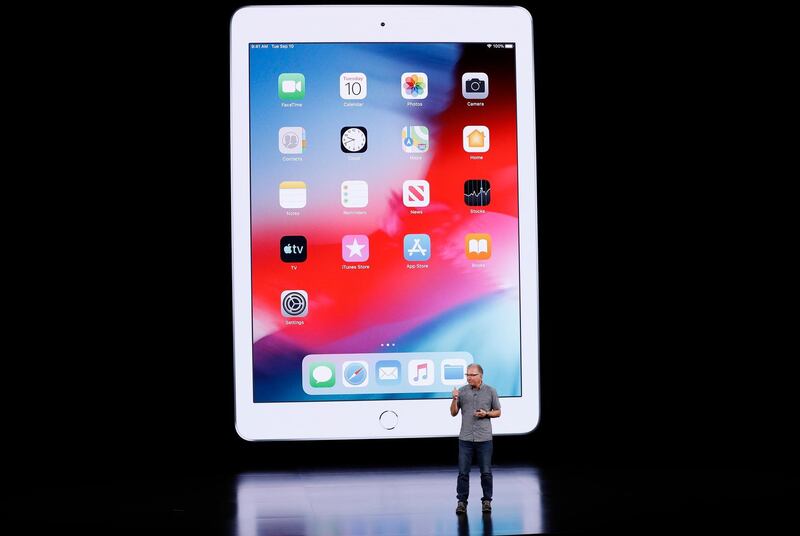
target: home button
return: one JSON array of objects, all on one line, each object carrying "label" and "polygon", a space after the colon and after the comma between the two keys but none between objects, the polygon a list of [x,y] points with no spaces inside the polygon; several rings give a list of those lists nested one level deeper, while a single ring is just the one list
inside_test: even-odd
[{"label": "home button", "polygon": [[398,415],[393,411],[383,411],[379,416],[379,421],[382,427],[388,430],[392,430],[397,426],[398,422]]}]

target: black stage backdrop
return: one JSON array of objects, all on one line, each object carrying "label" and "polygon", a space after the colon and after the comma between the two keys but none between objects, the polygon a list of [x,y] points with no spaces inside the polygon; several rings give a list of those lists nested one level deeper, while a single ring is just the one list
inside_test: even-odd
[{"label": "black stage backdrop", "polygon": [[[660,5],[630,7],[560,2],[534,5],[540,245],[542,419],[532,435],[497,438],[496,461],[571,465],[634,474],[647,468],[725,471],[743,467],[767,471],[794,470],[796,415],[787,368],[797,357],[796,344],[787,344],[795,324],[796,306],[783,272],[797,241],[781,238],[788,226],[786,186],[796,179],[776,159],[788,145],[780,136],[780,84],[767,78],[788,68],[773,56],[784,42],[780,13],[740,13]],[[124,8],[43,10],[46,33],[39,36],[34,23],[8,69],[19,98],[6,105],[23,120],[14,126],[10,157],[21,162],[6,171],[8,324],[6,432],[7,463],[22,484],[95,482],[107,479],[172,479],[256,469],[339,466],[455,464],[455,439],[302,443],[246,443],[234,431],[229,204],[229,18],[241,4],[164,6],[135,3]],[[424,461],[408,453],[425,451]]]}]

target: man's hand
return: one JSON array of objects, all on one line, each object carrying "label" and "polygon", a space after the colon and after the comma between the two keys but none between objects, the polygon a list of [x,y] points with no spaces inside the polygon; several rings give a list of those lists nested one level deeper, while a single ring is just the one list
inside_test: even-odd
[{"label": "man's hand", "polygon": [[457,388],[454,388],[452,394],[452,399],[450,408],[451,416],[455,417],[458,413],[459,409],[459,392]]},{"label": "man's hand", "polygon": [[480,418],[484,418],[488,417],[489,413],[488,411],[481,409],[476,411],[475,410],[474,416]]}]

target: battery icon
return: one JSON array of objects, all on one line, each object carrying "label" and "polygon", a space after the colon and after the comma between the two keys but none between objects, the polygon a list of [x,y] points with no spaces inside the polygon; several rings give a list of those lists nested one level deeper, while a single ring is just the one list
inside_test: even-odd
[{"label": "battery icon", "polygon": [[505,48],[512,48],[515,46],[512,44],[505,44]]}]

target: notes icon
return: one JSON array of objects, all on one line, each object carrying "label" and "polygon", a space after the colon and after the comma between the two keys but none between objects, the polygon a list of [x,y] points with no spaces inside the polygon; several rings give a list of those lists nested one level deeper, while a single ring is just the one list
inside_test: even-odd
[{"label": "notes icon", "polygon": [[282,181],[279,186],[279,199],[281,208],[294,209],[306,207],[307,191],[305,182],[301,181]]},{"label": "notes icon", "polygon": [[428,386],[434,384],[434,364],[432,360],[426,359],[419,359],[417,360],[410,360],[408,367],[408,380],[410,385],[415,386]]}]

